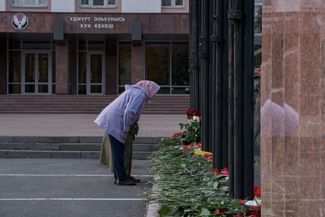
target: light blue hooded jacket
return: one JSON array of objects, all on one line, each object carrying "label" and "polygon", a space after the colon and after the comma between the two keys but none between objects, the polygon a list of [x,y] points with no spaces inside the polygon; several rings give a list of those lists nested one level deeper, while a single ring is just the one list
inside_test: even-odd
[{"label": "light blue hooded jacket", "polygon": [[131,85],[125,85],[125,91],[119,96],[111,103],[107,107],[103,109],[94,122],[107,133],[123,143],[125,142],[124,136],[129,130],[132,124],[133,124],[138,120],[146,102],[148,101],[149,97],[148,93],[142,89]]}]

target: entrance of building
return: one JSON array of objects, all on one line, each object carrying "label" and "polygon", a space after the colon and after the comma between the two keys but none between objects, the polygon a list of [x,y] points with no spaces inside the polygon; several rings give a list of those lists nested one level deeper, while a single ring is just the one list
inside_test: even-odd
[{"label": "entrance of building", "polygon": [[90,51],[86,52],[79,52],[78,66],[79,70],[78,79],[78,95],[102,95],[104,92],[105,65],[104,56],[104,51]]},{"label": "entrance of building", "polygon": [[22,53],[21,76],[22,80],[21,91],[22,94],[52,94],[52,57],[50,51],[38,50],[24,50]]},{"label": "entrance of building", "polygon": [[100,51],[90,51],[92,52],[88,52],[87,59],[87,95],[99,94],[103,94],[104,92],[104,87],[103,83],[104,79],[104,53]]}]

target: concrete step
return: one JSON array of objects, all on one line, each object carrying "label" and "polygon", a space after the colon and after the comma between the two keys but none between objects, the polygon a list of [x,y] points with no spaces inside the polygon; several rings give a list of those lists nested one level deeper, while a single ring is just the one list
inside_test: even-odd
[{"label": "concrete step", "polygon": [[[59,158],[80,159],[99,159],[100,153],[99,151],[59,151],[39,150],[0,150],[0,158]],[[142,160],[146,160],[152,153],[153,152],[139,151],[134,151],[133,154],[133,159]]]},{"label": "concrete step", "polygon": [[[12,137],[6,136],[0,136],[0,158],[78,158],[99,159],[102,141],[102,137],[34,137],[22,137],[16,136]],[[147,159],[153,151],[157,150],[157,145],[161,138],[151,137],[137,137],[134,142],[133,147],[133,158],[141,160]]]},{"label": "concrete step", "polygon": [[[47,113],[51,114],[56,113],[69,113],[67,114],[78,113],[97,114],[107,105],[114,100],[117,96],[114,95],[96,96],[61,95],[35,96],[15,95],[0,95],[0,113]],[[148,114],[183,114],[190,104],[189,96],[172,96],[156,96],[154,100],[145,106],[143,113]]]},{"label": "concrete step", "polygon": [[12,136],[0,136],[0,143],[4,144],[5,143],[101,143],[103,138],[102,137],[86,136],[68,136],[70,137],[62,136]]},{"label": "concrete step", "polygon": [[[91,136],[68,136],[70,137],[64,136],[0,136],[0,142],[1,144],[10,143],[101,143],[103,139],[103,137]],[[157,144],[162,138],[163,137],[136,137],[134,144]]]},{"label": "concrete step", "polygon": [[[99,143],[0,143],[0,150],[39,150],[64,151],[100,151],[101,149],[101,144]],[[135,143],[134,145],[133,143],[133,150],[136,151],[147,151],[151,152],[157,150],[157,145],[155,144],[139,144]]]}]

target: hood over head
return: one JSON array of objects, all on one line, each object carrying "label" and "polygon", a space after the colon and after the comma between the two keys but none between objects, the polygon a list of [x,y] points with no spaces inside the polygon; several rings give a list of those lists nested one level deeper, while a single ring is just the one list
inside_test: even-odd
[{"label": "hood over head", "polygon": [[160,88],[160,86],[154,82],[149,80],[142,80],[133,85],[131,86],[139,88],[145,91],[149,98],[150,99],[151,99],[156,95]]}]

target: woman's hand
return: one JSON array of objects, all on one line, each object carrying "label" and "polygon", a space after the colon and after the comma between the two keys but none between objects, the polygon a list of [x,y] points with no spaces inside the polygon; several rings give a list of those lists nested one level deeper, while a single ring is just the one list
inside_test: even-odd
[{"label": "woman's hand", "polygon": [[128,132],[124,132],[123,136],[124,142],[127,138],[128,134]]}]

